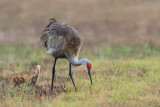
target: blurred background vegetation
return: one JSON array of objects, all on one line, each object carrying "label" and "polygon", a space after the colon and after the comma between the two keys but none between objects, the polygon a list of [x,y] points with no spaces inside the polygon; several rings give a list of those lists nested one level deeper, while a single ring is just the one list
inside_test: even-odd
[{"label": "blurred background vegetation", "polygon": [[159,15],[160,7],[160,0],[79,0],[81,1],[75,0],[30,0],[1,0],[0,3],[0,44],[12,44],[29,45],[40,46],[39,39],[40,35],[48,21],[52,16],[76,28],[80,34],[83,40],[83,48],[87,46],[92,47],[93,50],[107,45],[115,46],[124,45],[139,45],[144,46],[142,45],[147,44],[150,46],[160,46],[160,13]]}]

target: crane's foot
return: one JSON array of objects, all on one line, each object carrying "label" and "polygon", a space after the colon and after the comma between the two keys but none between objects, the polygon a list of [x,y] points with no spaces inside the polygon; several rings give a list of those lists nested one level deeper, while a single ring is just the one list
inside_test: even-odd
[{"label": "crane's foot", "polygon": [[53,87],[51,87],[51,91],[53,91]]}]

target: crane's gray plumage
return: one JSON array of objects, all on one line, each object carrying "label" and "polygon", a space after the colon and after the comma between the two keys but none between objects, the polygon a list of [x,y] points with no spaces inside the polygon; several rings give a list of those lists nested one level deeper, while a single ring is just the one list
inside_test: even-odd
[{"label": "crane's gray plumage", "polygon": [[90,72],[91,66],[91,62],[87,59],[85,58],[78,60],[78,56],[82,43],[78,33],[74,28],[62,23],[58,21],[53,18],[52,17],[49,21],[49,23],[45,28],[40,39],[42,46],[44,46],[47,50],[48,53],[54,57],[55,57],[55,61],[52,70],[52,82],[51,91],[53,88],[53,83],[55,71],[56,60],[59,58],[67,58],[70,63],[70,65],[69,74],[72,80],[73,84],[75,88],[75,90],[77,90],[73,79],[72,76],[71,68],[71,64],[77,66],[83,64],[86,69],[87,70],[92,84],[92,80]]},{"label": "crane's gray plumage", "polygon": [[52,18],[49,23],[46,27],[42,33],[42,35],[40,39],[41,40],[41,44],[47,49],[47,52],[56,58],[65,58],[78,57],[78,56],[81,46],[82,43],[78,33],[74,28],[60,22]]}]

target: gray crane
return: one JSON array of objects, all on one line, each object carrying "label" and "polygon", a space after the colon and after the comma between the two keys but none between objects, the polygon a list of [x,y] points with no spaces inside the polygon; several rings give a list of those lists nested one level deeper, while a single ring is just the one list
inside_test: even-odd
[{"label": "gray crane", "polygon": [[91,67],[91,61],[85,58],[83,58],[79,60],[78,59],[79,52],[81,48],[82,42],[80,37],[79,36],[78,32],[74,28],[69,26],[66,24],[62,23],[54,18],[52,18],[49,20],[49,24],[47,25],[42,33],[42,36],[40,37],[41,45],[47,49],[48,54],[49,54],[55,58],[54,64],[52,70],[52,77],[51,92],[53,89],[53,83],[55,71],[55,67],[57,59],[60,58],[66,58],[69,62],[69,75],[71,79],[76,91],[77,91],[77,89],[74,82],[72,75],[71,69],[71,65],[78,66],[82,64],[83,64],[85,68],[88,72],[90,79],[92,85],[92,79],[90,71]]}]

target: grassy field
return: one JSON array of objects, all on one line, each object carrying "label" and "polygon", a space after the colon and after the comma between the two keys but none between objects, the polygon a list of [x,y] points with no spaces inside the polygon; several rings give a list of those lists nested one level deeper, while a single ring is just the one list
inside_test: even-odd
[{"label": "grassy field", "polygon": [[[91,59],[93,65],[92,70],[93,85],[91,85],[89,79],[88,75],[83,66],[77,67],[73,67],[73,76],[78,90],[76,93],[68,74],[68,62],[64,59],[58,60],[56,68],[56,76],[55,81],[54,88],[53,92],[50,92],[51,74],[51,69],[54,61],[51,56],[48,55],[43,48],[32,48],[28,46],[16,46],[6,45],[0,48],[1,57],[0,66],[1,75],[0,73],[0,106],[10,106],[14,107],[19,106],[59,106],[105,106],[109,105],[110,106],[160,106],[160,66],[160,48],[156,47],[151,47],[146,45],[139,47],[122,46],[120,47],[104,47],[96,52],[90,51],[86,52],[85,50],[80,53],[80,58],[84,57]],[[19,87],[12,89],[13,85],[11,79],[12,75],[19,74],[29,73],[29,75],[33,75],[34,69],[37,64],[41,64],[42,68],[40,75],[40,78],[36,86],[28,86],[27,84],[23,84]]]},{"label": "grassy field", "polygon": [[[145,106],[160,107],[160,37],[160,0],[11,0],[0,0],[0,107],[22,107],[39,106],[43,107],[48,106],[69,106],[67,107],[88,106],[95,107],[99,106],[103,107],[110,106]],[[92,70],[91,70],[93,81],[93,85],[91,85],[88,75],[83,66],[75,67],[72,68],[73,76],[78,90],[76,93],[69,75],[69,64],[65,59],[57,60],[54,89],[52,93],[50,90],[52,69],[54,59],[46,53],[46,50],[40,46],[39,40],[41,33],[51,17],[54,17],[76,28],[81,36],[83,44],[79,57],[79,59],[84,57],[90,59],[92,62]],[[13,85],[11,78],[15,75],[29,73],[29,75],[33,75],[37,64],[41,65],[42,67],[39,80],[36,86],[28,86],[27,84],[23,84],[19,87],[12,89]]]}]

